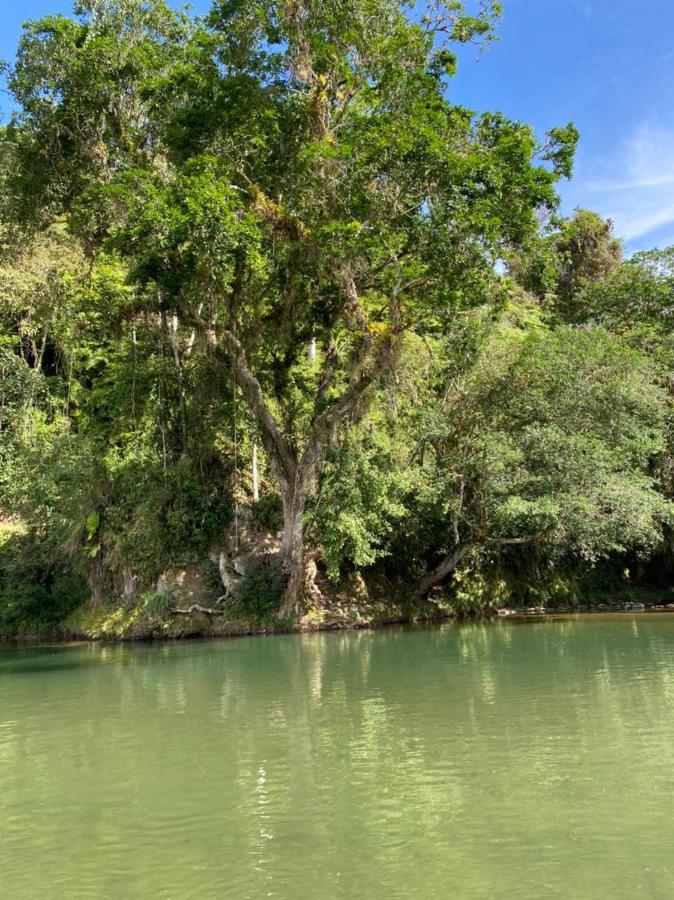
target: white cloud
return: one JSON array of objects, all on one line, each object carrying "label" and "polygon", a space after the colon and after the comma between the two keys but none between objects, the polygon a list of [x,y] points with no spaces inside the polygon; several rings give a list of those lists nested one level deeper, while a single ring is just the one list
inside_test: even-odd
[{"label": "white cloud", "polygon": [[642,124],[617,150],[615,154],[586,166],[587,176],[574,184],[571,193],[578,204],[594,209],[614,221],[617,233],[630,244],[674,223],[674,129]]}]

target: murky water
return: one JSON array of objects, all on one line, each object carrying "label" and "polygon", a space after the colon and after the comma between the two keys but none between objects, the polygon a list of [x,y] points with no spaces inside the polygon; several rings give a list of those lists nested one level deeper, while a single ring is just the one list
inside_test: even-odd
[{"label": "murky water", "polygon": [[195,642],[168,645],[0,648],[0,897],[15,900],[42,898],[286,898],[290,900],[422,898],[674,898],[674,616],[606,616],[526,624],[506,622],[405,630]]}]

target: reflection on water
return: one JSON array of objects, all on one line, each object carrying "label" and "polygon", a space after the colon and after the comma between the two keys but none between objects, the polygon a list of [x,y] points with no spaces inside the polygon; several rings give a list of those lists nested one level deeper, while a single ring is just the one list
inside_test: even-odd
[{"label": "reflection on water", "polygon": [[525,624],[505,622],[431,628],[143,646],[0,648],[0,895],[15,898],[321,898],[671,897],[674,880],[674,839],[670,818],[674,783],[674,617],[597,617]]}]

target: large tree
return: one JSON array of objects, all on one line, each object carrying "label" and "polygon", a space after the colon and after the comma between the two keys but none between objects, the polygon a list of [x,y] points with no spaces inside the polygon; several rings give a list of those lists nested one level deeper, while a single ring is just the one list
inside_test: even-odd
[{"label": "large tree", "polygon": [[441,559],[419,586],[422,594],[446,580],[469,554],[485,559],[507,548],[522,547],[554,561],[558,568],[588,565],[635,550],[645,555],[662,545],[664,525],[672,521],[672,505],[663,495],[657,465],[665,450],[667,398],[656,384],[656,368],[648,358],[603,329],[562,326],[547,330],[530,310],[527,330],[506,321],[496,328],[458,389],[449,390],[443,411],[438,411],[419,441],[426,474],[417,502],[428,535],[422,544],[427,549],[437,542]]},{"label": "large tree", "polygon": [[287,577],[284,612],[300,607],[305,584],[304,519],[328,446],[359,420],[375,387],[394,375],[403,334],[441,333],[458,310],[488,297],[495,262],[534,233],[539,210],[556,207],[555,180],[570,172],[576,129],[556,129],[540,144],[529,127],[496,114],[477,115],[450,101],[450,80],[457,66],[452,45],[491,39],[499,4],[485,0],[472,10],[457,0],[436,0],[414,10],[398,0],[217,0],[205,21],[174,14],[164,0],[84,0],[77,5],[78,18],[52,17],[27,25],[9,83],[19,108],[2,136],[3,198],[7,216],[39,228],[63,216],[89,253],[116,252],[126,258],[140,310],[170,325],[176,366],[196,336],[231,375],[244,399],[278,482],[285,514],[281,554]]},{"label": "large tree", "polygon": [[524,289],[534,294],[554,315],[555,319],[569,323],[579,323],[587,320],[589,316],[583,295],[585,290],[601,283],[619,269],[622,257],[622,244],[614,234],[612,222],[589,210],[577,209],[571,218],[551,217],[539,233],[534,235],[526,246],[513,248],[508,260],[510,273]]}]

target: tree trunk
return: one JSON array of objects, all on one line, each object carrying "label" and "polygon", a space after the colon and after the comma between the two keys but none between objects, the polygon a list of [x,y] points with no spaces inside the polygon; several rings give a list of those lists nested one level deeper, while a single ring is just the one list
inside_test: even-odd
[{"label": "tree trunk", "polygon": [[476,544],[469,542],[455,548],[453,552],[444,559],[437,568],[426,577],[419,585],[416,592],[417,596],[422,597],[429,593],[432,588],[441,583],[455,570],[457,566],[466,555]]},{"label": "tree trunk", "polygon": [[282,480],[282,492],[284,519],[284,526],[281,546],[282,568],[287,580],[280,616],[288,616],[300,613],[303,605],[305,580],[304,519],[304,515],[308,498],[308,490],[302,478],[297,477],[292,485]]},{"label": "tree trunk", "polygon": [[[378,357],[371,367],[365,368],[364,363],[372,347],[372,339],[365,316],[359,304],[354,283],[350,281],[348,287],[349,316],[362,326],[363,336],[351,361],[355,370],[353,379],[340,398],[316,417],[313,421],[306,446],[299,459],[297,451],[268,406],[259,381],[248,366],[245,350],[232,330],[224,329],[222,333],[229,360],[234,370],[236,381],[256,422],[257,433],[279,482],[284,510],[284,526],[281,550],[281,563],[288,582],[279,615],[289,615],[301,612],[305,591],[306,575],[303,527],[305,511],[323,461],[323,450],[332,438],[338,424],[349,418],[353,420],[362,416],[366,398],[375,383],[375,373],[381,369],[382,362]],[[330,366],[318,390],[317,396],[321,397],[331,381],[332,370]],[[217,341],[213,333],[212,345],[217,348]]]},{"label": "tree trunk", "polygon": [[535,534],[509,538],[484,538],[480,540],[468,541],[455,547],[452,553],[445,557],[438,567],[425,578],[417,587],[416,595],[422,597],[428,594],[432,588],[446,580],[470,550],[476,547],[496,546],[495,547],[526,545],[533,543],[541,539],[544,533],[540,532]]}]

